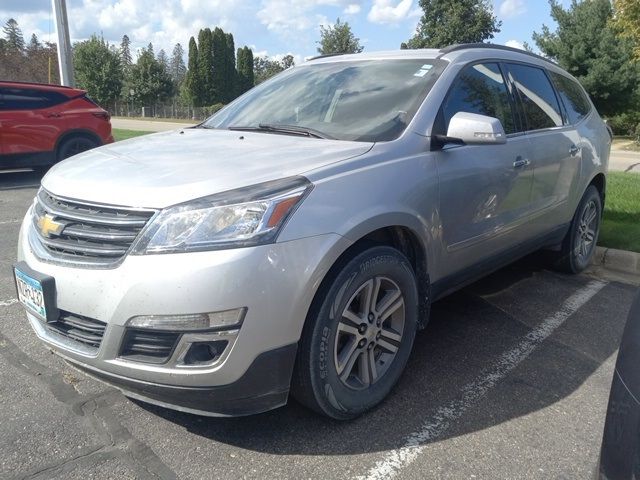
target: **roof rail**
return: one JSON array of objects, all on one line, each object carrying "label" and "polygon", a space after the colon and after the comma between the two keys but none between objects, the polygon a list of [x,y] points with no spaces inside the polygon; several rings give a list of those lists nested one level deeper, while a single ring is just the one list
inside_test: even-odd
[{"label": "roof rail", "polygon": [[49,83],[34,82],[22,81],[4,80],[0,80],[0,84],[9,84],[7,83],[16,84],[34,86],[61,88],[71,89],[75,89],[77,88],[68,86]]},{"label": "roof rail", "polygon": [[533,57],[556,65],[553,61],[540,55],[524,50],[504,45],[500,45],[488,43],[469,43],[465,44],[455,44],[439,49],[440,57],[451,52],[468,49],[477,49],[481,48],[503,50],[528,55]]},{"label": "roof rail", "polygon": [[325,54],[319,55],[306,59],[306,61],[310,61],[318,59],[331,57],[345,55],[344,53],[333,53],[329,54]]}]

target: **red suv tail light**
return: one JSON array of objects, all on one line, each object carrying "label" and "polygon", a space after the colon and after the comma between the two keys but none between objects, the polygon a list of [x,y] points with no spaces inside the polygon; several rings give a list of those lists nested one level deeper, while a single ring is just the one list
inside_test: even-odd
[{"label": "red suv tail light", "polygon": [[94,112],[93,115],[98,118],[100,118],[106,121],[109,121],[110,119],[110,115],[109,113],[105,111],[106,112]]}]

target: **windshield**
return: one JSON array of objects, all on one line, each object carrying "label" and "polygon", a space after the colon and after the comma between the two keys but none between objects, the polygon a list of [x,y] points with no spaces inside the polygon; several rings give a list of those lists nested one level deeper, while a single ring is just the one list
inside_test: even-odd
[{"label": "windshield", "polygon": [[[342,140],[365,141],[386,141],[395,139],[403,132],[443,69],[447,62],[436,60],[412,59],[368,60],[347,62],[343,61],[303,65],[286,71],[258,86],[208,119],[202,126],[209,128],[253,129],[273,133],[299,134],[301,130],[308,129],[320,136]],[[299,127],[287,129],[278,126]]]}]

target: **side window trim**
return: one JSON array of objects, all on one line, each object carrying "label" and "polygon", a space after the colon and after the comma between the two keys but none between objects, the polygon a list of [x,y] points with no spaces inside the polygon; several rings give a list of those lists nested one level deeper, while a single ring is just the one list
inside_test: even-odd
[{"label": "side window trim", "polygon": [[502,74],[508,93],[509,102],[510,102],[514,119],[516,126],[517,132],[507,135],[523,135],[526,131],[526,121],[523,110],[519,101],[519,98],[516,92],[515,84],[513,83],[512,78],[504,61],[498,62],[498,66]]},{"label": "side window trim", "polygon": [[563,120],[563,124],[562,127],[570,126],[571,124],[567,110],[555,84],[548,70],[544,67],[543,71],[549,82],[551,86],[557,101],[560,107]]}]

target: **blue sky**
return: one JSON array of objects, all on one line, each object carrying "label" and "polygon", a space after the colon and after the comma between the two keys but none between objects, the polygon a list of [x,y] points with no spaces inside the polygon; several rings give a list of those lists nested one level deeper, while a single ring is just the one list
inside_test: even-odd
[{"label": "blue sky", "polygon": [[[111,43],[119,43],[123,35],[127,33],[136,49],[153,41],[156,53],[163,47],[169,54],[177,41],[186,49],[190,35],[196,36],[199,28],[219,26],[234,35],[236,46],[250,45],[256,54],[280,57],[292,53],[298,62],[316,53],[320,25],[331,24],[338,17],[350,23],[353,31],[367,51],[395,49],[412,35],[422,12],[416,0],[68,0],[71,40],[82,40],[94,33],[101,34]],[[532,44],[531,35],[533,31],[540,31],[542,24],[554,25],[549,15],[550,8],[546,0],[492,0],[495,13],[502,22],[501,31],[492,42],[517,46],[526,41]],[[17,20],[27,39],[34,32],[42,39],[54,38],[50,0],[3,0],[0,4],[0,23],[12,17]]]}]

